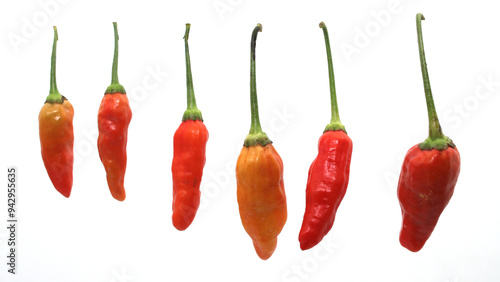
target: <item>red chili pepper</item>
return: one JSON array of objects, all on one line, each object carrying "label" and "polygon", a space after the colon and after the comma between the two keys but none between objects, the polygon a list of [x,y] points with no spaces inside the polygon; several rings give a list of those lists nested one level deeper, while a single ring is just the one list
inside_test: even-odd
[{"label": "red chili pepper", "polygon": [[99,156],[106,170],[108,186],[112,195],[116,200],[123,201],[126,196],[124,186],[124,182],[127,160],[126,148],[128,127],[132,117],[132,114],[126,92],[123,86],[119,84],[117,72],[118,62],[118,40],[119,40],[116,21],[114,22],[115,46],[112,73],[112,83],[107,89],[100,105],[98,116],[98,128],[99,130],[98,143]]},{"label": "red chili pepper", "polygon": [[173,193],[173,210],[172,221],[175,228],[179,230],[185,230],[193,221],[200,204],[200,188],[205,160],[205,150],[209,134],[203,122],[202,113],[197,107],[193,87],[188,42],[190,24],[186,24],[186,30],[184,38],[185,44],[186,69],[187,85],[187,102],[188,106],[183,116],[182,123],[176,131],[174,137],[174,155],[172,163]]},{"label": "red chili pepper", "polygon": [[403,221],[400,236],[401,245],[411,251],[416,252],[422,248],[434,229],[441,214],[452,197],[460,170],[460,158],[458,150],[452,140],[443,134],[435,108],[431,90],[425,57],[422,34],[421,21],[425,17],[421,14],[417,14],[417,26],[420,60],[429,119],[429,137],[423,142],[414,146],[407,152],[402,167],[397,192],[402,212]]},{"label": "red chili pepper", "polygon": [[255,64],[255,49],[257,34],[263,29],[259,23],[253,30],[251,42],[251,80],[250,84],[251,92],[251,126],[250,131],[246,138],[236,166],[237,190],[237,197],[240,215],[245,230],[252,239],[255,250],[261,259],[266,260],[273,254],[277,245],[277,237],[281,231],[287,219],[287,212],[286,197],[284,189],[283,170],[283,162],[273,146],[271,141],[262,130],[259,119],[256,87]]},{"label": "red chili pepper", "polygon": [[56,81],[56,51],[58,36],[57,29],[54,25],[54,37],[51,61],[50,90],[45,102],[39,114],[39,130],[42,158],[48,174],[56,190],[66,197],[70,197],[73,181],[73,145],[74,141],[73,124],[74,109],[69,101],[58,92]]},{"label": "red chili pepper", "polygon": [[318,154],[309,169],[306,193],[306,208],[302,225],[299,235],[300,246],[302,250],[310,249],[319,243],[332,227],[335,219],[336,212],[346,192],[349,178],[351,156],[352,152],[352,140],[347,136],[344,125],[340,122],[336,97],[334,74],[328,32],[325,24],[321,21],[320,26],[323,30],[326,46],[329,71],[330,89],[332,116],[330,124],[327,125],[322,136],[320,137],[318,145]]}]

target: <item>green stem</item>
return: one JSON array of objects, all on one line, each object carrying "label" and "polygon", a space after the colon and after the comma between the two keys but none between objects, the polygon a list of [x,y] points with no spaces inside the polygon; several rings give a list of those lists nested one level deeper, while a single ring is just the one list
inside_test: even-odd
[{"label": "green stem", "polygon": [[186,29],[184,37],[185,47],[186,72],[187,92],[187,109],[184,113],[183,117],[183,121],[190,120],[199,120],[203,121],[202,115],[201,111],[197,108],[192,79],[191,64],[190,59],[188,42],[190,27],[191,25],[188,23],[186,23]]},{"label": "green stem", "polygon": [[113,60],[112,71],[112,79],[111,84],[106,90],[105,94],[112,94],[117,93],[126,94],[126,92],[124,88],[120,83],[119,85],[118,74],[118,43],[119,37],[117,27],[117,23],[113,21],[114,31],[114,35],[115,43]]},{"label": "green stem", "polygon": [[250,133],[253,134],[257,133],[262,132],[262,128],[261,128],[259,116],[257,95],[256,84],[256,70],[255,68],[256,64],[255,59],[255,55],[256,41],[258,33],[262,31],[262,27],[259,23],[254,29],[252,33],[251,42],[251,58],[250,62],[251,66],[250,76],[251,106],[251,126]]},{"label": "green stem", "polygon": [[417,32],[418,38],[419,52],[425,95],[428,113],[429,125],[429,137],[423,142],[419,144],[419,147],[424,150],[429,150],[434,149],[443,150],[447,148],[448,146],[455,147],[452,141],[448,137],[443,134],[438,118],[433,99],[425,55],[422,31],[421,21],[426,19],[421,13],[418,13],[416,17]]},{"label": "green stem", "polygon": [[63,103],[64,98],[59,92],[57,88],[56,77],[56,53],[58,37],[57,27],[55,26],[53,27],[54,31],[54,38],[51,59],[51,63],[50,84],[50,89],[49,94],[46,99],[46,103]]},{"label": "green stem", "polygon": [[339,117],[338,107],[337,102],[335,85],[334,72],[330,45],[328,31],[326,26],[323,21],[318,25],[323,31],[325,42],[327,55],[329,74],[330,93],[331,101],[331,122],[326,127],[324,131],[336,131],[341,130],[346,132],[345,128],[342,124]]},{"label": "green stem", "polygon": [[245,140],[244,145],[248,147],[259,144],[264,146],[272,142],[262,130],[260,123],[258,108],[257,93],[256,86],[255,55],[256,41],[258,33],[262,31],[262,27],[261,24],[257,24],[252,33],[251,42],[251,58],[250,63],[251,67],[250,74],[250,92],[251,114],[251,126],[250,131]]}]

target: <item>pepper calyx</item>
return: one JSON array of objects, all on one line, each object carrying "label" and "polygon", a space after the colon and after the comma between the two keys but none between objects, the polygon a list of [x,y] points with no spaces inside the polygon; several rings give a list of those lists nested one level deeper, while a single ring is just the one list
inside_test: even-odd
[{"label": "pepper calyx", "polygon": [[261,131],[262,132],[252,133],[248,134],[245,139],[244,142],[244,146],[247,147],[258,145],[265,146],[268,144],[271,144],[272,142],[265,133]]},{"label": "pepper calyx", "polygon": [[121,84],[117,83],[113,83],[109,86],[108,86],[104,94],[112,94],[117,93],[126,94],[126,92],[124,88]]},{"label": "pepper calyx", "polygon": [[196,108],[192,108],[194,109],[188,109],[184,112],[183,116],[182,121],[191,120],[196,121],[194,120],[199,120],[203,122],[202,114],[201,111]]},{"label": "pepper calyx", "polygon": [[49,103],[52,104],[57,103],[61,104],[67,99],[58,92],[54,93],[50,93],[46,98],[46,99],[45,103]]},{"label": "pepper calyx", "polygon": [[448,147],[455,148],[456,146],[450,138],[446,136],[442,136],[444,137],[434,138],[429,137],[424,141],[422,142],[418,145],[421,150],[430,150],[435,149],[441,151],[447,149]]},{"label": "pepper calyx", "polygon": [[346,130],[344,125],[338,121],[337,122],[333,122],[327,125],[324,130],[323,133],[327,131],[342,131],[347,134]]}]

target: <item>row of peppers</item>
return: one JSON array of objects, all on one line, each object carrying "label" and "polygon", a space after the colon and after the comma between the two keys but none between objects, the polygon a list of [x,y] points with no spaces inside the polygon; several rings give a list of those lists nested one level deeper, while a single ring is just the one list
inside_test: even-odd
[{"label": "row of peppers", "polygon": [[[400,244],[414,253],[419,251],[430,236],[441,214],[451,198],[460,170],[460,156],[454,143],[442,133],[432,96],[424,51],[421,26],[422,14],[417,14],[417,28],[419,51],[429,122],[429,137],[423,142],[412,147],[407,153],[402,166],[397,192],[403,219],[400,234]],[[287,208],[283,174],[283,163],[272,142],[262,130],[259,118],[256,85],[255,51],[257,35],[263,29],[259,23],[254,29],[251,36],[250,79],[251,126],[238,159],[236,167],[237,189],[237,198],[241,220],[244,228],[251,238],[258,256],[264,260],[268,259],[276,249],[278,236],[287,220]],[[309,168],[306,192],[306,207],[299,235],[300,246],[303,251],[316,246],[332,228],[337,210],[346,192],[348,182],[353,144],[340,120],[337,103],[332,59],[327,28],[321,21],[326,46],[329,74],[331,106],[331,120],[318,141],[318,154]],[[186,24],[185,45],[187,89],[187,109],[184,113],[182,121],[174,136],[174,155],[172,163],[173,191],[173,225],[179,230],[185,230],[193,221],[200,203],[200,188],[205,160],[205,150],[208,139],[208,132],[203,122],[201,111],[197,107],[193,87],[188,42],[190,24]],[[57,30],[54,26],[54,40],[52,53],[50,93],[39,115],[39,123],[42,157],[49,176],[56,189],[65,196],[69,198],[72,186],[73,144],[73,109],[69,101],[58,92],[55,77],[56,44],[58,39]],[[105,93],[98,112],[98,146],[100,158],[106,171],[108,185],[113,197],[121,202],[125,199],[124,178],[127,159],[126,150],[128,126],[132,115],[124,87],[118,81],[117,71],[118,57],[118,38],[117,26],[114,22],[115,46],[112,71],[112,81]]]}]

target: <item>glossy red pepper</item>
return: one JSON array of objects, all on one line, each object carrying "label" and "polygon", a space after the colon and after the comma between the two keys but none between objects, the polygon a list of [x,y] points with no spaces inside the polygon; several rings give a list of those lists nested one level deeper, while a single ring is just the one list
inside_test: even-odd
[{"label": "glossy red pepper", "polygon": [[99,156],[106,170],[107,181],[111,194],[116,200],[123,201],[126,196],[124,185],[124,180],[127,161],[127,156],[126,149],[127,143],[128,127],[132,117],[132,114],[126,92],[123,86],[119,84],[117,72],[118,64],[118,34],[116,21],[114,22],[115,46],[112,73],[112,83],[107,89],[101,102],[98,113],[98,128],[99,130],[98,143]]},{"label": "glossy red pepper", "polygon": [[54,25],[54,37],[51,64],[50,92],[39,114],[39,130],[42,158],[48,174],[56,190],[66,197],[70,197],[73,181],[73,146],[74,142],[73,123],[74,110],[70,102],[58,92],[56,81],[56,49],[58,37],[57,29]]},{"label": "glossy red pepper", "polygon": [[417,14],[417,26],[420,60],[429,119],[429,137],[423,142],[414,146],[407,152],[402,167],[397,191],[402,213],[402,225],[399,239],[402,246],[413,252],[419,251],[424,245],[433,231],[441,214],[452,197],[460,170],[460,155],[453,141],[443,134],[435,108],[430,85],[425,56],[422,35],[421,22],[424,18],[422,14]]},{"label": "glossy red pepper", "polygon": [[202,113],[197,107],[193,87],[188,41],[190,24],[186,24],[186,30],[184,38],[185,44],[186,67],[187,87],[187,99],[188,105],[187,109],[184,113],[182,123],[176,131],[174,137],[174,154],[172,164],[173,194],[173,199],[172,210],[173,208],[172,220],[174,227],[179,230],[185,230],[193,221],[200,204],[200,186],[206,158],[205,155],[206,144],[209,136],[208,132],[203,122]]},{"label": "glossy red pepper", "polygon": [[307,250],[317,245],[330,230],[332,228],[337,210],[346,192],[348,184],[352,151],[352,141],[346,133],[345,128],[340,121],[337,104],[332,59],[327,28],[325,24],[321,21],[320,26],[323,30],[326,45],[329,73],[332,116],[331,121],[326,127],[323,134],[320,138],[318,144],[318,155],[312,163],[309,169],[306,192],[306,208],[301,229],[299,235],[300,246],[302,250]]}]

